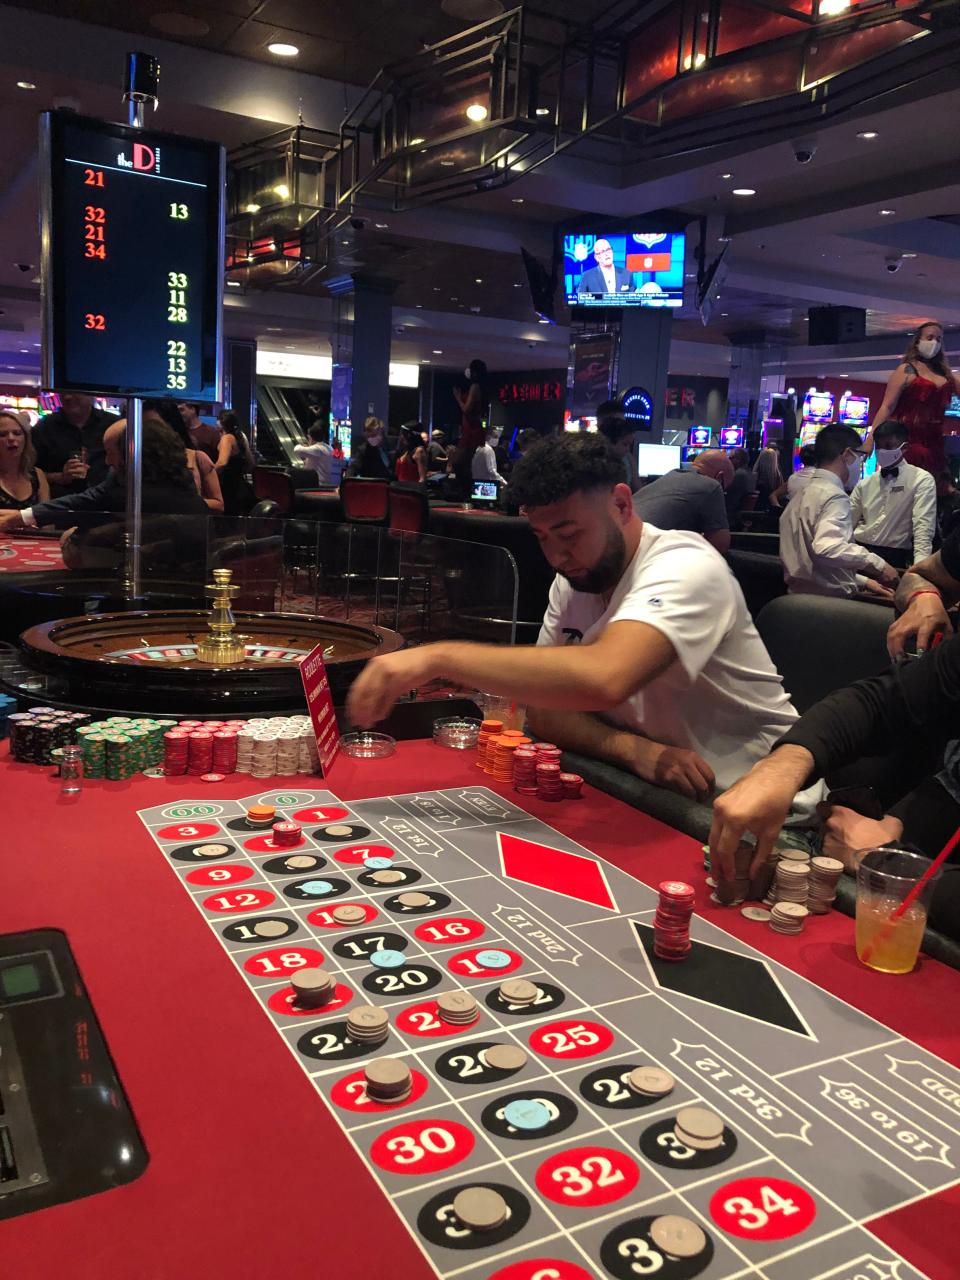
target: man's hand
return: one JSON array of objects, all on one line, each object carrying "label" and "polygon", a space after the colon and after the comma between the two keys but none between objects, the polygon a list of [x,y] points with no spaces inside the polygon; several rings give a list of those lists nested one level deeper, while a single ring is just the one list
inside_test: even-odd
[{"label": "man's hand", "polygon": [[637,736],[635,750],[634,771],[645,780],[678,792],[691,799],[707,801],[712,793],[715,783],[715,776],[709,765],[692,750],[662,744]]},{"label": "man's hand", "polygon": [[885,562],[884,566],[879,578],[879,582],[885,586],[895,590],[899,584],[900,578],[900,574],[898,570],[889,564]]},{"label": "man's hand", "polygon": [[891,588],[884,586],[880,582],[864,578],[862,591],[888,601],[893,602],[895,598],[895,591]]},{"label": "man's hand", "polygon": [[403,694],[415,689],[438,674],[431,656],[440,646],[430,645],[372,658],[353,682],[347,698],[347,714],[351,723],[362,728],[368,728],[386,717]]},{"label": "man's hand", "polygon": [[759,763],[714,801],[709,844],[716,867],[724,879],[733,879],[735,869],[735,852],[747,831],[756,837],[756,850],[750,872],[752,876],[765,862],[784,823],[795,795],[802,787],[813,765],[813,756],[803,747],[783,746]]},{"label": "man's hand", "polygon": [[69,458],[64,466],[62,474],[63,474],[65,481],[84,480],[88,474],[89,466],[77,458]]},{"label": "man's hand", "polygon": [[4,533],[21,529],[25,526],[18,511],[8,511],[10,512],[0,513],[0,533]]},{"label": "man's hand", "polygon": [[916,636],[916,652],[921,654],[930,647],[934,635],[938,632],[949,635],[953,630],[940,594],[932,587],[914,596],[905,612],[891,624],[887,634],[887,648],[892,659],[901,658],[910,639]]},{"label": "man's hand", "polygon": [[895,842],[902,836],[903,824],[899,819],[888,815],[879,821],[864,817],[855,811],[844,806],[823,804],[818,809],[824,819],[823,838],[823,849],[825,854],[839,858],[848,870],[855,871],[857,859],[853,856],[855,852]]}]

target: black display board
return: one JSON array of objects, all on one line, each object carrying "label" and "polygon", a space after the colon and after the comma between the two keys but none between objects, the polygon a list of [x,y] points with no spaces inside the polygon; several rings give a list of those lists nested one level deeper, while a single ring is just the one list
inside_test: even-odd
[{"label": "black display board", "polygon": [[224,151],[218,144],[81,117],[71,112],[45,113],[41,122],[42,204],[43,382],[49,388],[145,397],[159,395],[208,401],[221,399]]}]

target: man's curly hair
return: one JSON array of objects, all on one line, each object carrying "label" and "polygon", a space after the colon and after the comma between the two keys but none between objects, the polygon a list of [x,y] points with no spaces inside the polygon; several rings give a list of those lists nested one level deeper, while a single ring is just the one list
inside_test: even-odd
[{"label": "man's curly hair", "polygon": [[581,433],[549,437],[531,448],[514,467],[507,493],[508,503],[529,508],[540,507],[560,501],[577,492],[610,488],[625,480],[624,463],[605,438],[598,433]]}]

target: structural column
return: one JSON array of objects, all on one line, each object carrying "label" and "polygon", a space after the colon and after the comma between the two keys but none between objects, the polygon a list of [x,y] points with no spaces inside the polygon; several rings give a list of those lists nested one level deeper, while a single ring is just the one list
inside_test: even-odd
[{"label": "structural column", "polygon": [[[397,281],[354,275],[339,296],[339,314],[333,341],[334,381],[339,403],[332,406],[335,417],[349,417],[355,441],[365,419],[372,415],[386,422],[389,408],[389,373],[392,327],[392,300]],[[342,414],[345,400],[349,405],[349,414]],[[352,319],[348,319],[350,302],[352,302]]]},{"label": "structural column", "polygon": [[643,441],[658,444],[662,439],[669,365],[672,324],[672,312],[667,308],[628,307],[623,309],[621,319],[617,391],[622,392],[634,386],[640,386],[650,393],[652,406],[652,419],[649,433],[644,433]]}]

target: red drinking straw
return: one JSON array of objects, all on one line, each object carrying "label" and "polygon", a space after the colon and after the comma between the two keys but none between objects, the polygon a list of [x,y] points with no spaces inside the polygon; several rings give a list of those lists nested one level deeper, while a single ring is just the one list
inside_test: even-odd
[{"label": "red drinking straw", "polygon": [[875,948],[885,942],[893,930],[894,922],[904,914],[920,894],[926,884],[954,849],[960,839],[960,828],[958,828],[949,839],[943,848],[901,903],[891,914],[887,922],[872,941],[863,951],[861,958],[862,962],[867,963]]}]

